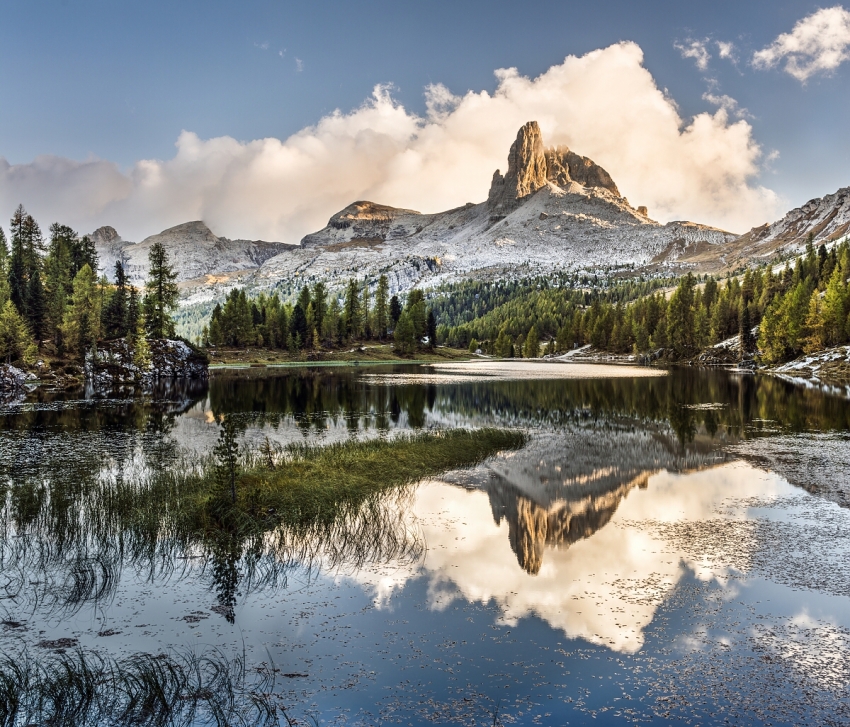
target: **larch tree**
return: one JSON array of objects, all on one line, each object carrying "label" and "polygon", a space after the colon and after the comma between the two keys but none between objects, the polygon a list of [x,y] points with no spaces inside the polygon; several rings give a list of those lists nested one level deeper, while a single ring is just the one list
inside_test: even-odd
[{"label": "larch tree", "polygon": [[100,336],[101,308],[101,295],[95,274],[86,263],[75,277],[73,283],[73,289],[70,306],[66,310],[63,322],[62,335],[68,346],[82,356],[88,347],[96,343]]}]

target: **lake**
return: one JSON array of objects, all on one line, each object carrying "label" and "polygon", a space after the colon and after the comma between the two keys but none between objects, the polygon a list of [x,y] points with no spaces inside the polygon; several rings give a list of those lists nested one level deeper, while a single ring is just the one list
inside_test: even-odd
[{"label": "lake", "polygon": [[[263,675],[265,696],[304,724],[613,724],[682,721],[695,724],[849,724],[850,720],[850,409],[847,400],[768,377],[684,368],[668,372],[618,367],[520,363],[221,370],[204,386],[173,386],[137,400],[37,391],[24,400],[0,404],[0,469],[4,491],[1,540],[0,645],[6,657],[49,660],[81,651],[111,657],[172,654],[239,662],[246,673]],[[152,531],[136,524],[133,513],[147,474],[189,467],[211,455],[224,414],[237,420],[245,445],[342,442],[349,439],[388,438],[413,430],[492,426],[528,431],[527,446],[388,494],[331,531],[272,532],[248,552],[238,544],[209,547],[171,526]]]}]

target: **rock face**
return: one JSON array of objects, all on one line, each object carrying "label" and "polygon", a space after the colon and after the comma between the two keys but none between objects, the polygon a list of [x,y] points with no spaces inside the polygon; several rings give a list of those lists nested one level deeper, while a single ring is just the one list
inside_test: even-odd
[{"label": "rock face", "polygon": [[754,228],[740,237],[724,251],[729,268],[753,260],[768,260],[779,253],[798,253],[804,250],[810,233],[815,243],[840,241],[850,234],[850,187],[844,187],[832,194],[810,200],[805,204],[786,213],[780,220]]},{"label": "rock face", "polygon": [[208,379],[208,361],[204,355],[191,347],[183,341],[166,339],[149,341],[150,353],[150,365],[144,368],[138,367],[134,362],[134,351],[127,339],[118,339],[102,343],[95,354],[87,352],[84,366],[86,383],[96,391],[105,391],[125,387],[133,387],[150,388],[152,384],[158,381],[173,379],[204,380]]},{"label": "rock face", "polygon": [[570,181],[574,181],[586,187],[593,187],[606,189],[616,196],[621,196],[615,183],[607,171],[588,158],[574,153],[566,145],[546,149],[545,154],[547,165],[547,179],[560,186],[566,186]]},{"label": "rock face", "polygon": [[[373,242],[382,242],[387,238],[394,223],[401,218],[411,216],[422,216],[419,212],[412,210],[395,208],[366,201],[359,201],[350,205],[330,218],[327,227],[339,231],[344,231],[347,238],[346,242],[366,244]],[[326,241],[320,236],[306,235],[300,244],[304,248],[322,244]]]},{"label": "rock face", "polygon": [[123,241],[113,227],[101,227],[90,235],[95,243],[99,258],[99,270],[112,280],[116,261],[121,262],[131,284],[140,287],[144,285],[149,267],[148,255],[152,246],[160,242],[166,249],[179,282],[215,275],[254,269],[270,258],[292,247],[283,243],[259,241],[233,240],[216,236],[203,221],[194,221],[179,225],[147,238],[138,244]]},{"label": "rock face", "polygon": [[519,131],[516,139],[511,146],[508,157],[508,169],[503,177],[498,169],[494,174],[488,198],[488,205],[495,215],[503,216],[515,209],[522,200],[547,184],[547,163],[544,151],[541,131],[537,122],[533,121],[525,124]]},{"label": "rock face", "polygon": [[606,189],[616,196],[620,196],[614,181],[604,169],[588,158],[578,155],[565,146],[544,149],[542,134],[536,121],[527,122],[519,131],[517,137],[511,147],[508,158],[508,170],[503,177],[498,169],[494,174],[488,198],[488,205],[496,219],[503,217],[519,206],[523,200],[545,186],[550,182],[566,189],[574,181],[584,186]]}]

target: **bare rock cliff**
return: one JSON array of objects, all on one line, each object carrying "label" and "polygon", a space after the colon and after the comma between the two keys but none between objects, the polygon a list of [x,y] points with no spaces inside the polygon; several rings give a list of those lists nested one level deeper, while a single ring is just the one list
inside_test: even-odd
[{"label": "bare rock cliff", "polygon": [[573,181],[585,187],[604,188],[619,198],[619,190],[608,172],[588,158],[578,155],[565,146],[544,148],[542,134],[537,121],[530,121],[522,127],[510,149],[508,160],[508,169],[504,177],[498,169],[494,174],[488,198],[488,206],[494,218],[503,217],[519,206],[525,198],[551,183],[566,189]]}]

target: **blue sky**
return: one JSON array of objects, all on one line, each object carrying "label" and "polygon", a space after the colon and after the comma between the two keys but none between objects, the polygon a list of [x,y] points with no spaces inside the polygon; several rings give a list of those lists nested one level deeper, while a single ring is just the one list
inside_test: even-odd
[{"label": "blue sky", "polygon": [[[716,111],[718,99],[725,95],[738,103],[737,117],[730,106],[730,122],[743,117],[762,155],[747,183],[775,191],[784,208],[850,184],[850,136],[847,132],[850,107],[850,62],[809,76],[804,82],[782,69],[787,59],[780,55],[772,67],[754,68],[752,55],[826,5],[808,2],[619,2],[358,2],[123,2],[99,0],[16,0],[6,3],[0,61],[0,156],[22,169],[44,153],[79,162],[95,159],[112,161],[126,176],[140,159],[173,159],[178,136],[186,129],[203,141],[226,136],[243,143],[266,138],[284,139],[339,109],[347,114],[368,100],[376,84],[391,84],[392,101],[419,116],[426,114],[424,87],[439,83],[455,94],[497,90],[496,68],[516,67],[520,75],[535,78],[563,61],[628,39],[643,49],[643,65],[677,108],[684,124],[697,114]],[[30,188],[8,179],[0,200]],[[684,53],[696,41],[709,55],[698,68],[699,52]],[[36,198],[29,205],[51,213],[51,203]],[[731,57],[721,58],[719,42],[732,44]]]}]

